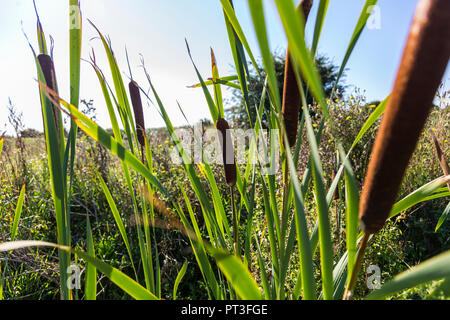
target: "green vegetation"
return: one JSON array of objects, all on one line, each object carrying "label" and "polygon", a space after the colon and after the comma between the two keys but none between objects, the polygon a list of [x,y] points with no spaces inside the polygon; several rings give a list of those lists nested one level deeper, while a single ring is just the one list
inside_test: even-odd
[{"label": "green vegetation", "polygon": [[[266,163],[252,161],[256,152],[257,141],[252,137],[245,151],[245,163],[238,162],[233,182],[226,178],[223,165],[208,162],[206,152],[200,153],[202,163],[193,163],[178,131],[174,127],[158,94],[158,84],[154,82],[141,61],[148,83],[132,83],[133,93],[128,91],[111,45],[94,23],[82,26],[79,11],[71,12],[71,18],[80,19],[70,31],[70,97],[60,97],[44,30],[38,18],[38,50],[32,49],[38,76],[45,136],[24,129],[10,102],[10,114],[18,137],[0,137],[0,256],[1,266],[0,299],[323,299],[342,299],[352,271],[358,268],[357,251],[361,236],[358,219],[359,199],[376,135],[389,98],[380,102],[369,102],[357,91],[347,98],[336,92],[348,61],[370,14],[367,9],[378,1],[366,0],[339,71],[331,66],[327,69],[331,74],[323,86],[323,72],[315,64],[327,64],[320,58],[314,59],[329,1],[320,1],[318,17],[309,17],[308,23],[315,23],[312,54],[305,44],[303,31],[304,18],[290,1],[275,0],[287,36],[301,96],[302,109],[296,145],[290,146],[287,136],[267,136],[269,144],[262,144]],[[449,176],[445,176],[435,155],[431,131],[436,135],[444,155],[450,154],[448,141],[450,106],[444,104],[433,108],[403,181],[401,189],[384,228],[371,237],[353,295],[355,299],[375,298],[412,299],[448,299],[450,231],[448,221]],[[227,107],[222,97],[224,87],[232,87],[241,103],[231,112],[239,115],[237,120],[230,116],[230,128],[253,128],[257,138],[264,128],[284,132],[286,127],[282,115],[282,84],[279,78],[281,62],[273,58],[268,43],[262,0],[248,0],[263,65],[258,65],[229,0],[221,0],[236,74],[225,77],[219,74],[213,51],[211,75],[201,75],[187,46],[198,82],[191,90],[202,90],[210,111],[210,129],[221,120]],[[97,76],[110,119],[110,129],[104,129],[95,123],[95,103],[79,99],[81,34],[83,28],[95,28],[108,58],[108,66],[100,66],[91,60],[92,70]],[[153,100],[165,123],[166,128],[144,130],[143,120],[135,110],[141,98]],[[381,288],[373,290],[367,286],[370,265],[380,269]],[[84,270],[79,287],[74,286],[68,269],[72,264]],[[278,161],[281,169],[273,174],[266,167],[274,167]],[[171,156],[175,152],[183,162],[175,164]],[[72,9],[79,7],[78,0],[69,0]],[[70,118],[70,127],[64,129],[63,120]],[[256,69],[250,73],[247,56]]]}]

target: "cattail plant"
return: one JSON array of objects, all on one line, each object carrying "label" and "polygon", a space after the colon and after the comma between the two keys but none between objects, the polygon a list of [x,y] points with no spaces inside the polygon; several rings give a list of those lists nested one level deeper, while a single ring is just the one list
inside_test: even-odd
[{"label": "cattail plant", "polygon": [[360,202],[360,217],[362,228],[365,234],[361,242],[361,246],[357,261],[345,297],[350,298],[361,260],[370,235],[376,233],[384,226],[397,195],[404,173],[433,104],[433,99],[446,68],[450,55],[450,1],[446,0],[422,0],[418,5],[390,99],[377,136],[368,169]]},{"label": "cattail plant", "polygon": [[231,200],[233,215],[233,238],[235,253],[237,255],[239,255],[238,234],[237,218],[235,206],[234,189],[237,179],[237,169],[235,161],[234,149],[231,136],[228,122],[219,116],[216,122],[216,128],[218,132],[220,144],[222,152],[222,156],[224,168],[225,178],[226,184],[230,187],[231,195]]},{"label": "cattail plant", "polygon": [[230,187],[235,186],[236,182],[237,175],[235,159],[233,146],[232,139],[228,122],[224,118],[219,118],[216,122],[216,127],[220,136],[219,137],[220,144],[222,152],[226,184]]},{"label": "cattail plant", "polygon": [[[432,138],[436,156],[440,164],[444,174],[445,175],[447,176],[450,175],[450,169],[448,164],[445,158],[437,138],[434,133],[435,132],[431,131]],[[447,183],[449,189],[450,191],[450,182]]]},{"label": "cattail plant", "polygon": [[[300,112],[301,97],[299,89],[299,85],[296,78],[294,66],[291,60],[290,52],[288,46],[286,55],[285,66],[284,84],[283,93],[282,112],[289,144],[291,147],[295,145],[297,136],[299,116]],[[302,12],[304,17],[304,22],[306,24],[313,2],[312,0],[302,0],[297,8],[297,12]]]},{"label": "cattail plant", "polygon": [[[37,58],[38,60],[47,85],[49,88],[55,92],[58,92],[56,77],[56,74],[53,61],[49,55],[45,54],[40,54]],[[53,112],[53,116],[55,123],[57,131],[59,133],[62,129],[61,112],[56,106],[52,104]],[[61,140],[58,140],[58,143],[61,144]],[[57,138],[60,139],[60,137]]]},{"label": "cattail plant", "polygon": [[145,148],[145,126],[144,117],[141,98],[140,93],[139,85],[132,79],[129,84],[129,90],[133,108],[135,117],[135,121],[138,141],[141,146],[141,148]]}]

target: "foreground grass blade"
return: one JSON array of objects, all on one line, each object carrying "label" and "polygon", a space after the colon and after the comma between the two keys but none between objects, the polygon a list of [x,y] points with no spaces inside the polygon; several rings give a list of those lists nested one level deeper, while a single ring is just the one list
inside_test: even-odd
[{"label": "foreground grass blade", "polygon": [[0,252],[6,252],[11,250],[15,250],[23,248],[36,247],[50,247],[59,249],[78,256],[94,266],[114,283],[133,298],[139,300],[158,300],[158,298],[149,291],[117,269],[92,256],[81,250],[76,249],[52,243],[40,241],[16,241],[14,242],[8,242],[0,244]]},{"label": "foreground grass blade", "polygon": [[415,287],[416,286],[426,282],[442,279],[450,276],[450,268],[448,267],[450,264],[450,251],[447,251],[420,264],[414,267],[409,270],[398,275],[379,289],[373,292],[365,298],[369,300],[382,299],[402,290]]},{"label": "foreground grass blade", "polygon": [[439,220],[436,226],[435,231],[436,233],[442,225],[447,219],[450,214],[450,201],[447,206],[439,219]]},{"label": "foreground grass blade", "polygon": [[329,208],[326,197],[326,193],[324,185],[323,171],[311,119],[309,114],[309,110],[305,105],[305,115],[307,132],[311,153],[312,160],[311,165],[314,184],[314,195],[317,206],[319,225],[319,240],[321,264],[323,296],[325,300],[333,299],[333,285],[332,281],[333,257],[333,249],[331,239],[331,230],[329,218]]},{"label": "foreground grass blade", "polygon": [[16,236],[18,232],[18,228],[19,222],[21,216],[24,199],[25,193],[25,185],[23,185],[21,189],[21,190],[18,201],[16,206],[13,223],[11,231],[11,241],[14,241]]},{"label": "foreground grass blade", "polygon": [[326,15],[330,0],[320,0],[319,6],[316,19],[312,44],[311,49],[313,56],[315,56],[321,33]]},{"label": "foreground grass blade", "polygon": [[347,49],[336,80],[335,87],[339,82],[340,78],[341,78],[346,66],[349,59],[362,33],[369,17],[370,17],[371,13],[369,9],[377,4],[378,0],[367,0],[362,10],[361,14],[354,31]]},{"label": "foreground grass blade", "polygon": [[261,0],[248,0],[248,3],[252,17],[254,28],[258,41],[266,73],[267,73],[270,92],[274,102],[279,111],[281,104],[280,91],[278,87],[278,81],[276,75],[274,64],[273,56],[270,50],[268,37],[264,14],[263,1]]},{"label": "foreground grass blade", "polygon": [[131,249],[127,234],[122,219],[112,196],[106,184],[100,174],[97,173],[97,178],[100,183],[100,185],[105,195],[112,212],[117,226],[124,242],[129,256],[130,261],[133,266],[133,270],[134,268],[133,258],[132,256]]},{"label": "foreground grass blade", "polygon": [[231,283],[233,287],[236,292],[242,299],[247,300],[261,300],[262,298],[261,293],[257,284],[247,268],[241,260],[237,256],[228,254],[228,253],[211,248],[208,249],[208,250],[215,260],[217,264],[223,273],[226,277]]},{"label": "foreground grass blade", "polygon": [[321,107],[326,119],[330,119],[330,115],[326,107],[325,95],[319,74],[316,68],[310,51],[307,49],[304,38],[304,23],[302,15],[297,14],[294,5],[292,1],[275,0],[281,20],[283,24],[286,35],[288,39],[288,44],[293,58],[302,71],[302,75],[309,87],[314,97]]},{"label": "foreground grass blade", "polygon": [[[97,290],[97,270],[94,264],[90,263],[87,263],[86,272],[86,278],[85,283],[86,281],[85,296],[86,300],[96,300]],[[87,244],[87,254],[88,254],[95,258],[95,251],[92,232],[89,216],[87,214],[86,222]]]},{"label": "foreground grass blade", "polygon": [[346,243],[348,255],[348,274],[352,274],[353,268],[356,260],[357,246],[358,225],[359,221],[358,217],[359,207],[359,192],[356,180],[353,174],[349,174],[346,169],[345,176],[345,186],[346,220]]},{"label": "foreground grass blade", "polygon": [[259,75],[258,65],[253,55],[249,45],[243,31],[237,18],[234,10],[229,0],[220,0],[221,3],[224,11],[235,32],[248,54],[252,63],[255,68],[256,71]]},{"label": "foreground grass blade", "polygon": [[[446,185],[446,183],[450,181],[450,175],[448,176],[441,177],[427,184],[416,190],[401,200],[394,204],[388,218],[392,218],[407,209],[418,203],[428,200],[427,198],[433,195],[440,188]],[[442,192],[443,196],[450,195],[450,192]]]},{"label": "foreground grass blade", "polygon": [[176,300],[177,295],[178,287],[184,276],[187,270],[188,262],[186,261],[183,265],[178,274],[175,280],[173,291],[173,300]]},{"label": "foreground grass blade", "polygon": [[[58,132],[55,119],[53,106],[50,100],[46,96],[44,90],[40,87],[40,94],[47,154],[47,158],[50,176],[51,186],[51,192],[54,204],[55,215],[57,224],[57,242],[62,245],[66,245],[71,242],[68,238],[69,232],[66,219],[66,190],[65,177],[62,166],[62,156],[58,137],[61,137]],[[67,277],[66,271],[69,264],[70,256],[65,252],[59,249],[58,254],[60,259],[59,263],[61,283],[65,284]],[[35,55],[39,83],[46,83],[45,77],[38,59]],[[69,299],[70,295],[66,285],[61,285],[61,297],[66,300]]]},{"label": "foreground grass blade", "polygon": [[386,98],[386,99],[379,104],[375,110],[369,117],[366,121],[356,137],[349,151],[349,153],[351,152],[361,139],[367,131],[384,113],[385,112],[389,97]]}]

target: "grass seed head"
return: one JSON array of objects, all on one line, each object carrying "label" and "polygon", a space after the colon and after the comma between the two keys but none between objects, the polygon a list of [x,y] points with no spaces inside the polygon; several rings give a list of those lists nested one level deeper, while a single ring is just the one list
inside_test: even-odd
[{"label": "grass seed head", "polygon": [[450,55],[450,0],[422,0],[418,5],[391,96],[388,103],[374,146],[365,181],[360,203],[360,217],[363,230],[367,233],[372,234],[377,232],[383,227],[398,193],[404,173],[433,104],[434,97],[445,71]]},{"label": "grass seed head", "polygon": [[229,126],[227,121],[223,118],[219,118],[216,122],[216,127],[218,131],[221,148],[222,152],[225,174],[225,179],[227,184],[231,187],[236,184],[237,174],[237,170],[235,161],[234,150]]}]

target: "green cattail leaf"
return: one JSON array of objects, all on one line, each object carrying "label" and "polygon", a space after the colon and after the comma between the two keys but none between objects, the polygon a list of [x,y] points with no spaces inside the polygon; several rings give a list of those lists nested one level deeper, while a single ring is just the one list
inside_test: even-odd
[{"label": "green cattail leaf", "polygon": [[315,56],[317,49],[323,26],[330,0],[320,0],[319,6],[316,19],[312,44],[311,49],[312,54]]},{"label": "green cattail leaf", "polygon": [[[86,300],[96,300],[97,290],[97,270],[94,264],[90,263],[87,263],[86,278],[86,284],[85,294]],[[95,257],[95,251],[92,232],[89,216],[87,214],[86,222],[87,244],[87,253],[93,257]]]},{"label": "green cattail leaf", "polygon": [[276,108],[280,110],[281,103],[280,92],[278,86],[278,82],[275,70],[273,56],[270,49],[266,25],[264,14],[263,1],[261,0],[248,0],[248,3],[250,10],[255,31],[258,41],[265,68],[265,72],[267,73],[269,86],[272,97]]},{"label": "green cattail leaf", "polygon": [[178,274],[175,280],[173,291],[173,300],[176,300],[177,294],[178,289],[179,285],[183,278],[186,273],[188,265],[188,264],[187,260],[183,265]]},{"label": "green cattail leaf", "polygon": [[258,285],[247,268],[243,263],[237,256],[228,254],[226,252],[210,248],[209,247],[209,252],[214,258],[219,267],[226,277],[228,279],[238,295],[244,300],[261,300],[262,298]]},{"label": "green cattail leaf", "polygon": [[11,230],[11,241],[14,241],[16,236],[18,232],[19,221],[21,216],[24,199],[25,193],[25,184],[24,184],[21,189],[21,190],[18,201],[16,206],[13,223]]},{"label": "green cattail leaf", "polygon": [[382,299],[405,289],[413,288],[423,283],[435,280],[439,280],[450,276],[450,268],[448,267],[450,264],[450,251],[447,251],[424,262],[398,275],[379,289],[373,292],[366,297],[367,300],[373,300]]},{"label": "green cattail leaf", "polygon": [[377,4],[378,0],[366,0],[364,5],[360,16],[351,38],[350,42],[347,49],[336,80],[335,88],[338,83],[343,73],[351,55],[358,41],[371,14],[371,10],[369,9]]},{"label": "green cattail leaf", "polygon": [[439,219],[439,220],[436,226],[435,231],[436,233],[439,230],[443,223],[447,220],[449,215],[450,215],[450,201],[447,206],[444,210],[444,211]]},{"label": "green cattail leaf", "polygon": [[[231,82],[232,81],[238,80],[238,76],[229,76],[227,77],[222,77],[212,80],[203,81],[206,86],[216,85],[214,84],[220,84],[236,89],[241,89],[241,85]],[[190,88],[201,88],[203,84],[199,83],[198,83],[187,87]]]},{"label": "green cattail leaf", "polygon": [[239,22],[236,16],[234,9],[231,4],[229,0],[220,0],[221,3],[224,11],[237,36],[249,55],[250,59],[258,74],[259,74],[258,65],[256,62],[246,38]]},{"label": "green cattail leaf", "polygon": [[130,243],[127,235],[126,230],[121,217],[114,200],[105,182],[99,173],[97,171],[97,178],[100,183],[100,185],[105,195],[111,210],[113,214],[114,219],[121,235],[127,250],[129,257],[130,261],[134,268],[133,258],[132,256]]}]

